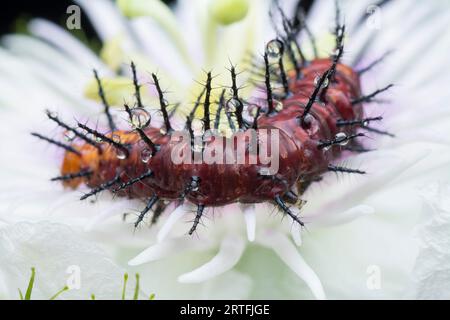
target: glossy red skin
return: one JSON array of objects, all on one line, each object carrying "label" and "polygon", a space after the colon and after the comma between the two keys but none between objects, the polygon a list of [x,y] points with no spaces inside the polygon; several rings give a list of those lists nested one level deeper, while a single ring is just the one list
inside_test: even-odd
[{"label": "glossy red skin", "polygon": [[[349,67],[338,63],[334,81],[330,83],[323,99],[324,103],[315,103],[311,109],[312,121],[308,128],[303,128],[299,123],[298,117],[304,113],[301,105],[306,105],[314,87],[314,79],[322,74],[331,66],[330,59],[316,59],[301,71],[303,76],[299,81],[290,76],[290,90],[293,94],[283,101],[283,110],[272,115],[261,115],[258,121],[258,130],[267,129],[280,129],[279,158],[279,172],[274,176],[260,176],[259,171],[262,166],[259,161],[255,164],[176,164],[171,161],[171,154],[174,147],[168,135],[162,135],[159,129],[149,127],[144,131],[161,148],[148,163],[142,163],[140,155],[146,144],[139,143],[140,137],[134,132],[117,131],[113,134],[120,136],[122,142],[131,144],[130,155],[127,159],[118,160],[114,148],[102,143],[102,154],[95,148],[89,145],[74,146],[82,153],[82,157],[66,152],[61,171],[63,175],[85,169],[91,170],[95,173],[90,177],[77,179],[64,183],[73,189],[83,182],[93,188],[113,179],[118,172],[124,182],[143,174],[150,169],[154,172],[153,176],[120,192],[119,195],[134,198],[149,198],[155,194],[161,198],[170,200],[179,199],[192,177],[197,175],[200,179],[200,189],[196,192],[189,192],[186,197],[192,203],[210,206],[219,206],[235,202],[254,203],[273,200],[276,195],[284,195],[298,180],[307,181],[324,173],[331,162],[340,155],[339,147],[326,152],[317,147],[320,140],[331,140],[341,129],[336,127],[336,120],[362,118],[363,111],[360,105],[352,106],[351,99],[361,96],[358,75]],[[246,160],[250,157],[247,151]]]}]

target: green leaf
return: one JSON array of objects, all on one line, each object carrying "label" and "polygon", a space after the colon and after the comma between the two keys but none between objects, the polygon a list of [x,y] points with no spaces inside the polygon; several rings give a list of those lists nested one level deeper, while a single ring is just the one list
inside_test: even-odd
[{"label": "green leaf", "polygon": [[64,292],[69,290],[69,288],[67,285],[65,286],[54,295],[49,299],[51,300],[55,300],[58,296]]},{"label": "green leaf", "polygon": [[31,276],[29,281],[28,288],[27,288],[24,300],[31,300],[31,296],[33,288],[35,277],[35,269],[33,266],[31,269]]},{"label": "green leaf", "polygon": [[20,299],[20,300],[24,300],[23,294],[21,290],[19,289],[21,288],[18,288]]}]

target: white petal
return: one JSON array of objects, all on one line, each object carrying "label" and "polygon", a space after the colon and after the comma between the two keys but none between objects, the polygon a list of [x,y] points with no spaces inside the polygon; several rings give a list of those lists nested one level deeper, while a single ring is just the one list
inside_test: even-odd
[{"label": "white petal", "polygon": [[[313,219],[318,219],[319,216],[328,217],[337,212],[343,212],[356,205],[358,205],[382,186],[386,185],[399,176],[406,170],[414,165],[425,157],[429,152],[425,150],[412,151],[406,160],[394,152],[379,152],[375,155],[362,155],[359,159],[365,159],[370,160],[372,167],[370,173],[361,177],[357,177],[359,182],[348,184],[343,187],[343,179],[340,185],[335,185],[333,192],[330,190],[325,194],[320,189],[320,185],[311,186],[305,196],[308,199],[315,197],[320,197],[323,201],[309,201],[307,206],[304,207],[303,211],[309,222]],[[346,201],[341,200],[346,198]]]},{"label": "white petal", "polygon": [[[181,58],[180,51],[163,30],[158,23],[149,18],[145,17],[130,21],[130,26],[142,44],[141,45],[149,57],[149,60],[156,65],[158,71],[166,71],[169,75],[173,75],[173,82],[184,84],[185,87],[191,84],[192,80],[192,75],[186,64]],[[149,42],[147,39],[153,39]],[[158,42],[157,46],[153,45]]]},{"label": "white petal", "polygon": [[76,62],[72,61],[69,57],[50,45],[39,39],[23,35],[19,35],[8,35],[2,39],[6,47],[14,54],[26,62],[28,61],[39,64],[40,70],[59,76],[58,80],[61,81],[61,76],[67,76],[65,85],[68,86],[72,85],[84,80],[84,76]]},{"label": "white petal", "polygon": [[28,26],[31,33],[48,41],[62,50],[73,59],[74,59],[81,63],[90,70],[95,67],[101,74],[106,75],[111,73],[104,63],[89,49],[77,39],[71,35],[65,30],[53,23],[42,19],[33,19]]},{"label": "white petal", "polygon": [[374,213],[374,208],[370,206],[366,205],[358,205],[342,212],[327,216],[324,220],[320,219],[314,221],[314,225],[326,226],[342,224],[347,223],[356,219],[362,216],[368,215]]},{"label": "white petal", "polygon": [[172,212],[164,223],[164,224],[159,231],[157,236],[157,240],[158,242],[162,242],[167,236],[172,229],[176,222],[180,220],[185,214],[190,212],[183,206],[185,205],[180,205]]},{"label": "white petal", "polygon": [[135,45],[134,43],[130,41],[131,37],[127,31],[125,18],[122,16],[113,2],[104,0],[89,1],[85,0],[76,0],[75,2],[82,6],[85,13],[89,16],[90,20],[103,42],[105,42],[119,35],[125,35],[125,46],[130,49],[134,49]]},{"label": "white petal", "polygon": [[25,289],[29,279],[31,266],[36,268],[36,274],[35,283],[31,299],[48,299],[64,286],[70,278],[71,274],[80,277],[80,287],[61,294],[60,299],[88,299],[91,294],[95,294],[99,299],[117,299],[121,294],[117,292],[121,287],[124,270],[115,264],[110,256],[96,244],[89,240],[82,234],[65,225],[46,222],[33,223],[27,222],[19,222],[0,229],[0,266],[8,292],[8,299],[18,299],[17,288]]},{"label": "white petal", "polygon": [[245,222],[246,224],[247,236],[249,241],[252,242],[255,240],[256,222],[256,218],[255,205],[241,204],[241,209],[243,210]]},{"label": "white petal", "polygon": [[302,244],[302,237],[301,232],[302,234],[302,228],[300,224],[296,222],[295,221],[291,229],[291,234],[294,241],[297,246],[301,246]]},{"label": "white petal", "polygon": [[125,210],[129,209],[130,207],[130,203],[127,199],[126,201],[122,201],[120,202],[114,203],[107,208],[102,211],[98,214],[91,220],[87,223],[85,227],[85,231],[90,231],[94,229],[98,224],[106,220],[111,217],[116,215],[123,214]]},{"label": "white petal", "polygon": [[314,295],[318,299],[326,299],[325,293],[320,280],[316,274],[304,260],[296,248],[292,243],[284,234],[274,231],[267,230],[265,233],[258,237],[258,242],[267,247],[271,248],[289,268],[297,274],[300,278],[304,280]]},{"label": "white petal", "polygon": [[158,243],[146,249],[139,254],[127,263],[131,266],[135,266],[149,262],[154,261],[165,258],[169,256],[186,250],[193,247],[192,240],[183,237],[175,239],[170,239],[161,243]]},{"label": "white petal", "polygon": [[448,230],[450,230],[450,200],[449,196],[450,186],[448,183],[433,183],[421,189],[424,200],[423,214],[425,221],[418,227],[417,234],[421,242],[420,251],[415,262],[414,273],[417,283],[415,295],[419,299],[448,299],[450,296],[450,288],[448,285],[450,277],[450,240]]},{"label": "white petal", "polygon": [[208,262],[200,267],[188,273],[179,276],[178,281],[184,283],[197,283],[202,282],[217,276],[233,268],[238,262],[245,248],[245,242],[239,236],[233,235],[229,235],[222,240],[221,246],[217,255]]},{"label": "white petal", "polygon": [[199,19],[201,8],[204,8],[204,4],[196,0],[178,0],[175,5],[174,10],[178,23],[183,26],[183,31],[185,34],[189,34],[189,41],[186,41],[186,46],[190,56],[192,57],[193,61],[196,65],[202,65],[204,60],[204,50],[200,50],[203,46],[202,39],[202,23],[201,19]]}]

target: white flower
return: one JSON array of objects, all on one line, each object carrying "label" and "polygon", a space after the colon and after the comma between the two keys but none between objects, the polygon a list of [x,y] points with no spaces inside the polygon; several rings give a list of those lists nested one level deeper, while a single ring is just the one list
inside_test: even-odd
[{"label": "white flower", "polygon": [[[66,119],[103,119],[101,106],[84,96],[93,97],[91,69],[95,67],[106,80],[108,99],[119,104],[131,97],[132,87],[128,79],[113,76],[117,70],[129,76],[129,64],[132,59],[141,71],[140,80],[144,83],[148,72],[157,71],[162,83],[170,87],[170,101],[183,101],[184,108],[194,99],[199,87],[193,79],[202,79],[204,69],[220,74],[214,82],[228,84],[228,59],[244,67],[248,52],[261,53],[266,42],[275,36],[268,17],[269,1],[248,0],[248,12],[243,20],[226,26],[218,23],[229,22],[220,8],[212,10],[207,0],[181,0],[172,12],[158,1],[119,1],[122,11],[112,2],[105,0],[78,0],[103,41],[102,60],[64,30],[44,20],[34,20],[29,24],[31,36],[13,35],[5,37],[0,52],[2,137],[0,216],[3,222],[0,240],[22,249],[15,253],[7,245],[0,248],[14,258],[0,263],[8,298],[14,298],[16,287],[23,287],[27,269],[40,263],[45,281],[41,283],[43,297],[61,287],[61,274],[73,260],[64,258],[52,264],[47,256],[59,257],[61,251],[78,257],[89,278],[97,276],[89,271],[99,262],[92,258],[93,247],[103,246],[110,256],[98,259],[115,274],[98,273],[98,279],[114,279],[114,283],[121,283],[121,268],[142,273],[143,289],[165,298],[448,298],[443,279],[448,279],[448,262],[440,254],[449,250],[448,236],[442,232],[435,242],[427,227],[418,234],[414,229],[424,219],[441,222],[442,217],[433,215],[433,210],[422,209],[422,186],[439,179],[448,180],[450,159],[448,94],[444,88],[450,71],[447,62],[450,7],[438,1],[414,4],[405,0],[388,2],[378,9],[368,1],[340,1],[349,33],[343,61],[360,69],[390,49],[396,50],[362,79],[364,91],[368,92],[392,82],[398,85],[387,97],[391,100],[387,105],[370,104],[364,108],[371,114],[384,116],[383,126],[396,134],[396,139],[373,135],[373,145],[377,150],[346,159],[346,166],[363,168],[369,173],[361,177],[326,175],[323,181],[312,185],[302,197],[309,201],[300,214],[308,224],[304,231],[277,215],[269,215],[272,206],[257,205],[253,215],[252,208],[232,205],[216,210],[198,231],[198,237],[185,236],[190,216],[167,212],[156,227],[134,231],[131,225],[122,222],[121,213],[141,208],[141,203],[104,194],[94,203],[79,202],[80,190],[70,191],[57,184],[48,182],[49,177],[57,175],[61,159],[60,152],[29,137],[29,131],[50,132],[41,110],[50,107]],[[317,37],[321,54],[329,54],[330,30],[334,20],[334,1],[315,1],[308,17],[309,27]],[[38,255],[30,255],[23,238],[14,235],[23,228],[33,230],[24,234],[45,234],[44,240],[35,244]],[[89,237],[92,243],[76,250],[72,247],[78,238]],[[72,226],[76,231],[45,224],[39,221],[50,221]],[[110,285],[105,289],[99,288],[98,296],[112,297]],[[281,1],[287,13],[293,12],[294,1]],[[79,298],[90,293],[90,286],[79,294],[67,297]],[[72,235],[63,244],[56,240],[68,233]],[[154,99],[150,90],[144,94],[150,103]],[[231,18],[238,20],[246,14],[244,9],[241,14]],[[86,234],[81,236],[78,227],[84,227]],[[421,243],[429,244],[429,250],[422,249]],[[363,14],[375,11],[367,20]],[[306,34],[300,40],[308,46]]]},{"label": "white flower", "polygon": [[97,246],[65,225],[42,222],[34,223],[20,222],[2,229],[0,235],[1,239],[0,250],[2,257],[0,263],[2,284],[4,283],[4,292],[0,291],[4,298],[18,297],[18,289],[23,289],[28,282],[30,267],[34,267],[37,271],[31,298],[36,299],[48,299],[65,286],[70,284],[74,288],[79,286],[79,290],[72,289],[64,294],[64,298],[79,299],[86,299],[94,294],[103,298],[119,299],[122,286],[121,279],[125,271],[116,266],[112,260]]},{"label": "white flower", "polygon": [[450,224],[450,204],[448,194],[450,187],[448,183],[441,182],[431,184],[424,187],[423,194],[425,201],[423,209],[424,214],[427,218],[425,223],[418,229],[421,241],[420,246],[420,251],[417,258],[414,270],[417,282],[415,295],[420,298],[447,299],[450,295],[450,289],[446,284],[450,279],[450,247],[448,235],[447,235]]}]

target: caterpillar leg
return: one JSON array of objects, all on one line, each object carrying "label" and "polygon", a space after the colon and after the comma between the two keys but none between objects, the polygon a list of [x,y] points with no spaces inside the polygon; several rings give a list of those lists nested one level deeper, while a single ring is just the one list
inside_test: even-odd
[{"label": "caterpillar leg", "polygon": [[194,220],[193,225],[189,231],[189,235],[192,235],[196,229],[199,223],[204,211],[205,207],[204,205],[199,204],[197,208],[197,211],[196,216]]},{"label": "caterpillar leg", "polygon": [[289,191],[285,193],[284,197],[288,203],[290,203],[295,204],[298,200],[298,196],[295,192],[291,191]]},{"label": "caterpillar leg", "polygon": [[93,189],[89,192],[80,197],[80,200],[84,200],[101,192],[110,188],[121,181],[119,174],[115,178],[102,184],[98,187]]},{"label": "caterpillar leg", "polygon": [[286,214],[290,216],[294,221],[298,223],[302,226],[304,226],[304,224],[288,207],[284,201],[280,196],[281,195],[277,195],[274,199],[279,208]]},{"label": "caterpillar leg", "polygon": [[141,212],[139,216],[134,225],[135,227],[136,228],[137,228],[144,218],[145,216],[159,200],[159,197],[156,195],[154,195],[148,202],[146,206]]},{"label": "caterpillar leg", "polygon": [[154,210],[153,215],[151,221],[151,225],[153,225],[157,223],[159,219],[159,218],[166,208],[168,206],[163,202],[165,201],[159,201],[157,204],[156,208]]}]

